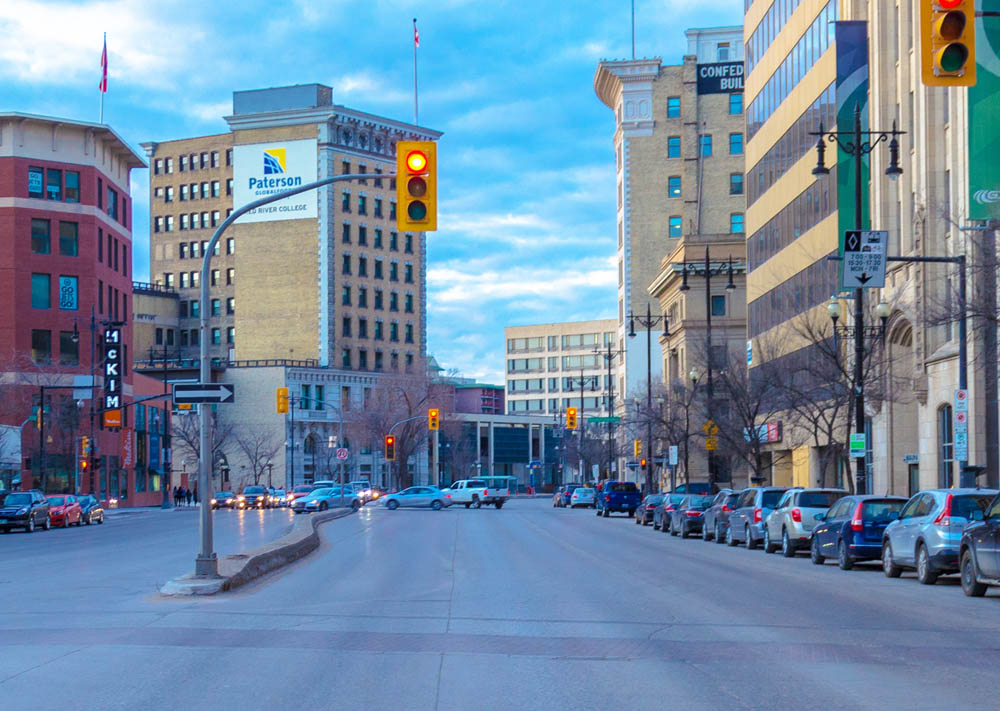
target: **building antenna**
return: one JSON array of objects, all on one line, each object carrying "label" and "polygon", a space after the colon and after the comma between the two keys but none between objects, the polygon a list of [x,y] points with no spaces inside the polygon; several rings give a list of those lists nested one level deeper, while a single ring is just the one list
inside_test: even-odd
[{"label": "building antenna", "polygon": [[635,0],[632,0],[631,5],[631,24],[632,36],[632,60],[634,61],[636,57],[635,52]]}]

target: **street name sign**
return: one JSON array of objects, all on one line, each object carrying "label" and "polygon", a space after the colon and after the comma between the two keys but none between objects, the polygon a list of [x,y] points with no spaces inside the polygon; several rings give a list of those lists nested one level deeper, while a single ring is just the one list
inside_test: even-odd
[{"label": "street name sign", "polygon": [[173,386],[173,404],[217,404],[234,402],[235,396],[235,385],[224,383],[178,383]]},{"label": "street name sign", "polygon": [[851,457],[864,457],[866,448],[866,439],[864,433],[852,433],[850,436],[850,440],[849,449]]},{"label": "street name sign", "polygon": [[886,261],[887,231],[868,231],[850,230],[845,232],[842,275],[842,288],[885,288]]},{"label": "street name sign", "polygon": [[605,423],[621,423],[621,417],[617,416],[591,416],[587,418],[588,423],[592,424]]},{"label": "street name sign", "polygon": [[668,449],[669,457],[669,466],[678,466],[678,445],[670,445]]}]

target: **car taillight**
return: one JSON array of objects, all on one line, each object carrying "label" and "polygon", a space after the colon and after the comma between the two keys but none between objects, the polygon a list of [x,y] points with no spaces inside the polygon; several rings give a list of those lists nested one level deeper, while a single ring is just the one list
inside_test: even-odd
[{"label": "car taillight", "polygon": [[950,527],[950,515],[953,498],[953,494],[950,493],[947,495],[945,507],[935,520],[933,525],[944,527]]},{"label": "car taillight", "polygon": [[488,494],[488,489],[484,489],[483,494],[485,496],[489,495]]},{"label": "car taillight", "polygon": [[802,520],[801,512],[799,508],[793,508],[791,514],[794,522],[801,522]]},{"label": "car taillight", "polygon": [[686,515],[690,517],[695,517],[699,516],[703,513],[702,512],[697,510],[686,510]]},{"label": "car taillight", "polygon": [[753,512],[753,523],[760,523],[762,520],[762,508],[755,508]]},{"label": "car taillight", "polygon": [[851,530],[858,532],[863,531],[862,508],[863,504],[859,502],[853,514],[851,524]]},{"label": "car taillight", "polygon": [[723,512],[727,512],[731,510],[729,506],[725,504],[722,507],[721,511]]},{"label": "car taillight", "polygon": [[609,494],[605,494],[605,501],[608,502],[610,501],[610,496]]}]

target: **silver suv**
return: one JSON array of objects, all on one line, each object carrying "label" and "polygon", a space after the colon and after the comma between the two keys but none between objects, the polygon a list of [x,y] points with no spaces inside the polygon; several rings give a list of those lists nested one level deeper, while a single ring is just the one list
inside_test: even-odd
[{"label": "silver suv", "polygon": [[897,520],[889,524],[883,535],[882,559],[883,571],[887,577],[898,577],[904,568],[916,568],[919,583],[934,584],[940,575],[960,572],[958,556],[963,529],[972,520],[974,511],[985,511],[997,493],[996,489],[928,489],[915,495],[905,504]]},{"label": "silver suv", "polygon": [[824,513],[838,500],[848,493],[843,489],[797,488],[788,490],[765,521],[763,547],[766,553],[772,553],[780,547],[784,557],[793,557],[799,548],[809,547],[811,533],[816,523],[815,514]]}]

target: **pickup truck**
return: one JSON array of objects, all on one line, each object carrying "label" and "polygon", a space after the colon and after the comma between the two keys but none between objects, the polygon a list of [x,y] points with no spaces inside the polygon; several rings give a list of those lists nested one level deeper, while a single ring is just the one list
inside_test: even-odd
[{"label": "pickup truck", "polygon": [[483,505],[494,505],[497,509],[501,508],[509,496],[509,489],[507,477],[488,477],[484,478],[454,481],[446,491],[451,494],[452,505],[461,504],[467,508],[471,507],[479,508]]},{"label": "pickup truck", "polygon": [[611,511],[618,511],[627,512],[628,516],[632,517],[641,502],[641,495],[635,483],[631,482],[611,481],[605,481],[597,492],[596,501],[596,512],[598,516],[608,517]]}]

